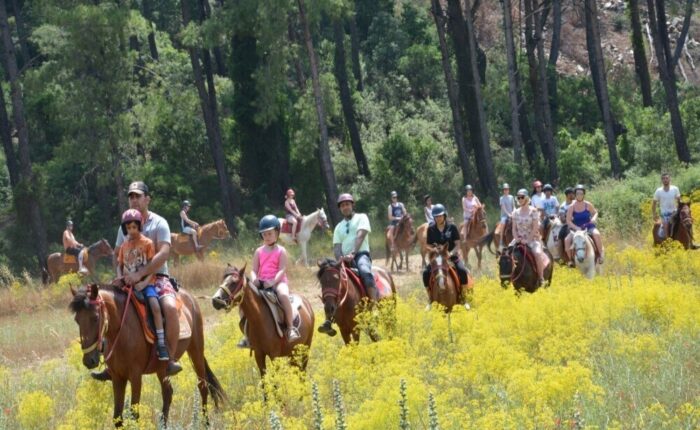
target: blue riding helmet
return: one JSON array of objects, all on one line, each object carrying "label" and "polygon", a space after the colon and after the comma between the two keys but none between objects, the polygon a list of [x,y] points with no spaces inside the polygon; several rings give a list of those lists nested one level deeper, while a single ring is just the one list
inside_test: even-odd
[{"label": "blue riding helmet", "polygon": [[546,184],[545,186],[544,184],[543,191],[553,191],[553,186],[550,184]]},{"label": "blue riding helmet", "polygon": [[446,210],[444,206],[439,203],[432,206],[431,213],[434,219],[436,216],[446,215]]},{"label": "blue riding helmet", "polygon": [[281,226],[278,218],[274,215],[268,214],[261,218],[259,222],[258,233],[262,233],[269,230],[275,229],[279,231]]}]

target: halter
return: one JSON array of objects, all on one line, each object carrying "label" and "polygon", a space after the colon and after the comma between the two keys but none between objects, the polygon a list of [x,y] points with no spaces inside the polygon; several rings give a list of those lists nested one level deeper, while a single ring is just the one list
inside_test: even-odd
[{"label": "halter", "polygon": [[[341,262],[341,269],[331,266],[327,267],[325,271],[333,271],[337,273],[340,280],[338,288],[326,287],[322,287],[322,300],[329,298],[333,300],[337,308],[341,307],[345,302],[349,293],[349,279],[346,271],[348,270],[344,262]],[[339,301],[338,298],[341,293],[344,289],[343,297]]]},{"label": "halter", "polygon": [[522,268],[519,273],[515,276],[516,259],[515,261],[514,253],[515,249],[509,253],[509,257],[511,260],[511,268],[510,279],[511,283],[515,283],[515,281],[519,279],[523,274],[525,270],[525,262],[527,261],[527,257],[529,250],[527,245],[518,244],[516,247],[522,250],[523,256],[523,260]]},{"label": "halter", "polygon": [[228,312],[238,303],[238,299],[242,296],[243,292],[243,288],[242,287],[246,276],[241,276],[238,283],[232,291],[226,283],[222,283],[218,288],[217,292],[222,289],[228,296],[229,300],[215,298],[213,299],[224,303],[224,309]]},{"label": "halter", "polygon": [[[90,305],[98,306],[98,333],[96,341],[88,347],[82,349],[83,355],[87,354],[96,349],[102,354],[104,348],[103,339],[108,329],[108,319],[106,314],[106,307],[104,302],[100,295],[98,294],[95,300],[86,299],[86,302]],[[90,294],[92,286],[88,286],[87,293]]]}]

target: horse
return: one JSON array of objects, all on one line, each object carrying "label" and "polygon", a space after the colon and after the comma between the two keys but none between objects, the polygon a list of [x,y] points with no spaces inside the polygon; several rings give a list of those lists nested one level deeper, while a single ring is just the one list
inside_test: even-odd
[{"label": "horse", "polygon": [[[330,259],[318,260],[319,270],[317,274],[321,287],[322,299],[327,320],[334,321],[338,324],[343,340],[346,345],[352,341],[359,342],[360,336],[355,317],[362,309],[365,296],[362,292],[364,287],[357,284],[356,277],[348,275],[348,271],[352,270],[343,263]],[[380,303],[390,298],[395,301],[396,288],[392,276],[382,268],[374,267],[374,271],[391,289],[391,295],[380,299]],[[373,341],[379,340],[376,334],[371,329],[368,334]],[[329,335],[336,335],[334,329]]]},{"label": "horse", "polygon": [[[521,244],[516,244],[515,246],[507,248],[498,254],[499,274],[502,288],[507,288],[508,283],[512,283],[518,295],[523,289],[531,294],[539,288],[538,282],[538,278],[534,256],[527,245]],[[550,251],[544,248],[544,251],[550,260],[544,271],[544,278],[550,285],[553,273],[553,260]]]},{"label": "horse", "polygon": [[652,233],[655,245],[659,245],[670,236],[671,240],[679,241],[685,249],[698,249],[698,245],[694,245],[692,226],[694,221],[691,212],[690,204],[686,202],[681,202],[671,224],[671,235],[667,233],[665,237],[660,237],[659,230],[661,226],[660,222],[655,223],[652,229]]},{"label": "horse", "polygon": [[212,304],[216,310],[224,309],[229,310],[236,306],[240,308],[247,324],[241,323],[241,330],[248,326],[244,332],[247,336],[262,378],[266,372],[266,357],[273,359],[280,357],[293,357],[296,346],[305,344],[306,348],[299,361],[293,359],[292,364],[298,366],[301,370],[305,370],[308,360],[308,351],[312,342],[315,318],[311,303],[304,297],[299,295],[302,303],[298,313],[301,319],[299,329],[301,338],[290,345],[285,336],[279,337],[273,315],[261,294],[245,275],[245,265],[241,270],[229,265],[225,272],[223,281],[212,298]]},{"label": "horse", "polygon": [[425,268],[427,264],[426,261],[426,257],[432,248],[432,247],[427,244],[427,231],[429,227],[429,223],[426,222],[420,225],[416,230],[416,240],[419,245],[421,257],[421,269]]},{"label": "horse", "polygon": [[[387,230],[385,235],[386,265],[389,265],[389,259],[391,258],[390,270],[402,270],[404,259],[406,264],[406,270],[409,270],[409,252],[415,245],[417,238],[416,232],[413,230],[412,217],[408,214],[404,214],[394,229],[395,233],[394,246],[393,252],[390,248],[391,242],[389,235],[392,234]],[[399,258],[398,265],[396,261],[397,254]]]},{"label": "horse", "polygon": [[[320,208],[308,215],[304,215],[297,234],[297,241],[301,248],[301,255],[297,262],[303,259],[304,265],[308,268],[308,256],[307,252],[308,242],[311,236],[312,231],[317,227],[321,228],[321,230],[329,229],[329,224],[324,209]],[[290,231],[285,231],[286,220],[280,219],[282,227],[279,237],[286,245],[294,244]]]},{"label": "horse", "polygon": [[[130,309],[129,302],[131,292],[125,294],[122,289],[112,285],[99,286],[95,284],[90,285],[77,291],[71,287],[72,297],[69,308],[75,315],[75,320],[79,327],[80,339],[83,355],[82,363],[89,369],[97,367],[103,354],[111,375],[114,399],[114,419],[117,427],[121,427],[126,385],[128,381],[131,386],[131,406],[137,405],[140,401],[143,374],[156,373],[161,385],[162,399],[162,419],[166,425],[172,399],[173,391],[170,380],[166,375],[167,362],[156,360],[153,345],[147,343],[140,321],[135,309]],[[177,360],[187,351],[198,380],[197,384],[202,400],[202,410],[206,419],[207,395],[211,394],[217,409],[220,402],[226,402],[226,396],[218,380],[210,368],[204,355],[204,331],[202,315],[198,305],[191,294],[180,288],[178,294],[183,303],[182,313],[186,315],[191,328],[191,336],[186,339],[180,339],[177,348],[173,355]]]},{"label": "horse", "polygon": [[563,241],[559,239],[559,234],[563,226],[563,225],[559,217],[551,217],[549,227],[545,231],[544,241],[547,248],[550,252],[555,260],[561,260],[565,255]]},{"label": "horse", "polygon": [[[71,263],[64,262],[64,257],[65,253],[56,252],[51,254],[47,257],[46,264],[47,269],[42,274],[42,279],[45,285],[51,282],[57,282],[60,276],[67,273],[77,272],[79,268],[77,258],[75,256],[75,262]],[[104,238],[87,247],[87,258],[84,262],[85,267],[91,277],[94,274],[96,261],[101,258],[113,256],[113,250],[108,241]]]},{"label": "horse", "polygon": [[449,262],[449,253],[446,245],[436,245],[429,251],[429,258],[431,271],[427,291],[430,304],[436,302],[445,307],[445,311],[448,313],[452,311],[453,306],[461,301],[462,297],[461,285],[457,274],[454,268],[450,267]]},{"label": "horse", "polygon": [[197,230],[199,243],[202,248],[196,253],[191,236],[183,233],[171,233],[171,249],[170,253],[174,258],[174,265],[179,264],[180,256],[190,255],[195,254],[197,258],[201,261],[203,260],[205,251],[213,240],[223,240],[231,237],[225,221],[222,219],[200,226]]},{"label": "horse", "polygon": [[[485,243],[483,240],[489,232],[489,230],[486,218],[485,206],[481,206],[480,208],[476,209],[470,222],[469,231],[466,238],[462,236],[460,241],[462,249],[462,253],[465,263],[468,263],[468,258],[470,250],[473,248],[476,253],[478,261],[478,269],[481,269],[482,253],[483,247]],[[464,228],[464,223],[461,223],[459,227],[461,233]]]},{"label": "horse", "polygon": [[591,279],[595,276],[598,266],[596,263],[596,258],[594,244],[592,239],[586,230],[579,230],[573,233],[571,248],[574,252],[574,257],[573,261],[583,275],[590,279]]}]

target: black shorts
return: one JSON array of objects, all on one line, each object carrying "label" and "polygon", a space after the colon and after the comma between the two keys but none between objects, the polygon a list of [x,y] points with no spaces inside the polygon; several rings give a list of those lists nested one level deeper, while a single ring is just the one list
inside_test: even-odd
[{"label": "black shorts", "polygon": [[65,253],[69,255],[78,256],[79,256],[80,252],[82,251],[83,247],[70,247],[66,249],[65,248]]}]

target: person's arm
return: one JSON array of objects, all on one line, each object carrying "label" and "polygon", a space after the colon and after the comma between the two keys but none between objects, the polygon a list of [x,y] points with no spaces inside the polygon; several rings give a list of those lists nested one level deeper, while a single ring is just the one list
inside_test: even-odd
[{"label": "person's arm", "polygon": [[279,269],[273,281],[275,286],[281,282],[284,277],[286,273],[286,267],[288,262],[288,258],[286,250],[282,249],[284,250],[280,254],[279,265]]},{"label": "person's arm", "polygon": [[368,232],[368,231],[363,229],[357,231],[357,234],[354,245],[353,252],[352,251],[353,256],[359,252],[359,250]]},{"label": "person's arm", "polygon": [[651,211],[653,220],[656,221],[660,218],[659,217],[657,213],[657,202],[655,197],[652,201]]},{"label": "person's arm", "polygon": [[681,195],[679,190],[677,187],[675,188],[676,194],[675,198],[676,202],[676,207],[677,209],[680,204],[681,200]]},{"label": "person's arm", "polygon": [[342,244],[338,243],[337,243],[333,245],[334,255],[336,260],[340,260],[343,255],[342,254]]},{"label": "person's arm", "polygon": [[183,209],[180,214],[181,218],[184,220],[186,224],[196,229],[198,227],[198,223],[197,223],[189,218]]},{"label": "person's arm", "polygon": [[391,205],[389,205],[388,208],[387,217],[389,221],[392,221],[394,219],[393,217]]},{"label": "person's arm", "polygon": [[298,218],[298,219],[302,219],[303,217],[303,216],[297,206],[295,201],[293,199],[293,210],[294,216]]},{"label": "person's arm", "polygon": [[568,208],[567,210],[566,217],[566,222],[569,227],[571,231],[576,231],[578,230],[578,226],[576,226],[573,222],[573,216],[574,204],[576,203],[572,203]]},{"label": "person's arm", "polygon": [[479,197],[474,196],[475,203],[474,207],[477,208],[483,207],[482,206],[482,205],[479,199],[477,198]]},{"label": "person's arm", "polygon": [[591,215],[591,223],[596,223],[598,218],[598,212],[594,205],[589,202],[588,204],[589,204]]}]

